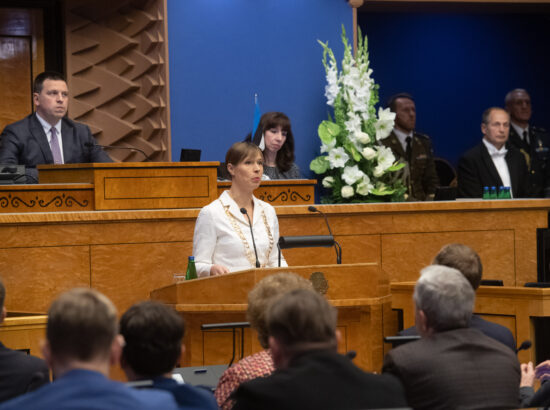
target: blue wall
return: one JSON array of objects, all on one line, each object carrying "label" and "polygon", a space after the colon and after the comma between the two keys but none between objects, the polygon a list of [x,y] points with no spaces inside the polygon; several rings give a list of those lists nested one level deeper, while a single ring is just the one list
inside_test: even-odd
[{"label": "blue wall", "polygon": [[549,128],[550,98],[550,84],[548,80],[550,25],[549,16],[524,14],[466,14],[373,12],[359,14],[359,24],[369,37],[370,53],[375,79],[380,85],[381,102],[396,92],[407,91],[415,96],[417,108],[417,129],[431,136],[437,156],[445,157],[455,164],[463,152],[480,141],[481,112],[490,106],[503,106],[506,92],[514,88],[525,88],[530,92],[534,110],[533,123]]},{"label": "blue wall", "polygon": [[317,126],[328,115],[324,95],[324,70],[321,63],[322,49],[316,40],[329,41],[341,59],[342,49],[340,39],[341,25],[344,24],[348,34],[352,34],[352,10],[345,0],[168,0],[168,17],[172,150],[172,160],[179,160],[180,148],[202,148],[202,161],[223,161],[227,150],[232,143],[245,137],[252,129],[254,102],[254,93],[258,93],[262,112],[283,111],[290,117],[296,142],[297,162],[305,176],[310,176],[309,163],[319,149]]}]

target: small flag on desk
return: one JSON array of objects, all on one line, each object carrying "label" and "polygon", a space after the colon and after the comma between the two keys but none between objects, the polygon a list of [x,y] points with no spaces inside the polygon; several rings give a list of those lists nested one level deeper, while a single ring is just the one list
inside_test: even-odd
[{"label": "small flag on desk", "polygon": [[263,134],[259,135],[257,138],[256,133],[260,122],[261,114],[258,98],[258,94],[256,92],[255,97],[255,103],[253,123],[252,136],[252,141],[263,151],[265,147],[265,143],[264,141]]}]

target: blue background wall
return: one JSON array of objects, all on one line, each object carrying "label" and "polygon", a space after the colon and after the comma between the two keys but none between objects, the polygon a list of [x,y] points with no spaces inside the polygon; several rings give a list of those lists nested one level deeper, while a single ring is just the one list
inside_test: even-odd
[{"label": "blue background wall", "polygon": [[504,106],[504,95],[512,88],[526,88],[530,93],[534,109],[533,123],[550,128],[550,84],[548,77],[550,62],[550,19],[545,14],[482,14],[478,13],[462,14],[373,12],[359,14],[358,23],[369,38],[371,62],[374,69],[374,78],[380,85],[380,101],[386,101],[389,96],[397,92],[406,91],[414,95],[417,107],[417,129],[431,136],[436,155],[448,158],[454,165],[463,152],[480,141],[481,112],[490,106]]},{"label": "blue background wall", "polygon": [[180,148],[202,148],[202,160],[223,161],[227,150],[232,143],[245,137],[252,127],[254,103],[254,93],[258,93],[262,112],[283,111],[290,117],[296,142],[297,162],[305,176],[310,176],[309,163],[319,150],[317,126],[328,115],[324,95],[325,78],[321,61],[322,51],[316,40],[329,41],[340,60],[342,51],[340,36],[342,23],[352,35],[352,10],[345,0],[168,0],[168,21],[172,146],[172,160],[179,160]]}]

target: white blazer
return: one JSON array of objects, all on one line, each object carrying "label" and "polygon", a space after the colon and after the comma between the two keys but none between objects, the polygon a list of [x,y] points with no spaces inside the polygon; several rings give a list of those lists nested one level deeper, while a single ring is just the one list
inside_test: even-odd
[{"label": "white blazer", "polygon": [[[193,242],[193,251],[198,277],[209,277],[212,264],[225,266],[232,272],[248,269],[255,268],[255,260],[254,249],[247,217],[241,213],[239,207],[229,194],[228,191],[224,191],[217,200],[202,208],[196,221]],[[252,224],[259,260],[262,267],[278,267],[278,253],[279,227],[275,209],[269,204],[253,197],[254,209]],[[285,260],[281,256],[281,266],[288,266]],[[270,250],[270,237],[271,233],[272,243]],[[248,254],[245,242],[248,244]],[[239,229],[243,237],[238,234]]]}]

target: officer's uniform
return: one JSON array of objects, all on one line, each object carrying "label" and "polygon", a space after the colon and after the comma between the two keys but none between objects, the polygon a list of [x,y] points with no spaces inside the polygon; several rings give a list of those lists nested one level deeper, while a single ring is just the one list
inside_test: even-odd
[{"label": "officer's uniform", "polygon": [[[408,200],[417,200],[421,201],[433,199],[436,189],[439,184],[439,179],[436,172],[433,153],[430,138],[423,134],[413,132],[411,144],[411,162],[408,166],[408,175],[405,182],[408,188]],[[391,148],[396,158],[406,162],[406,154],[400,141],[393,131],[390,135],[380,142],[385,146]]]}]

